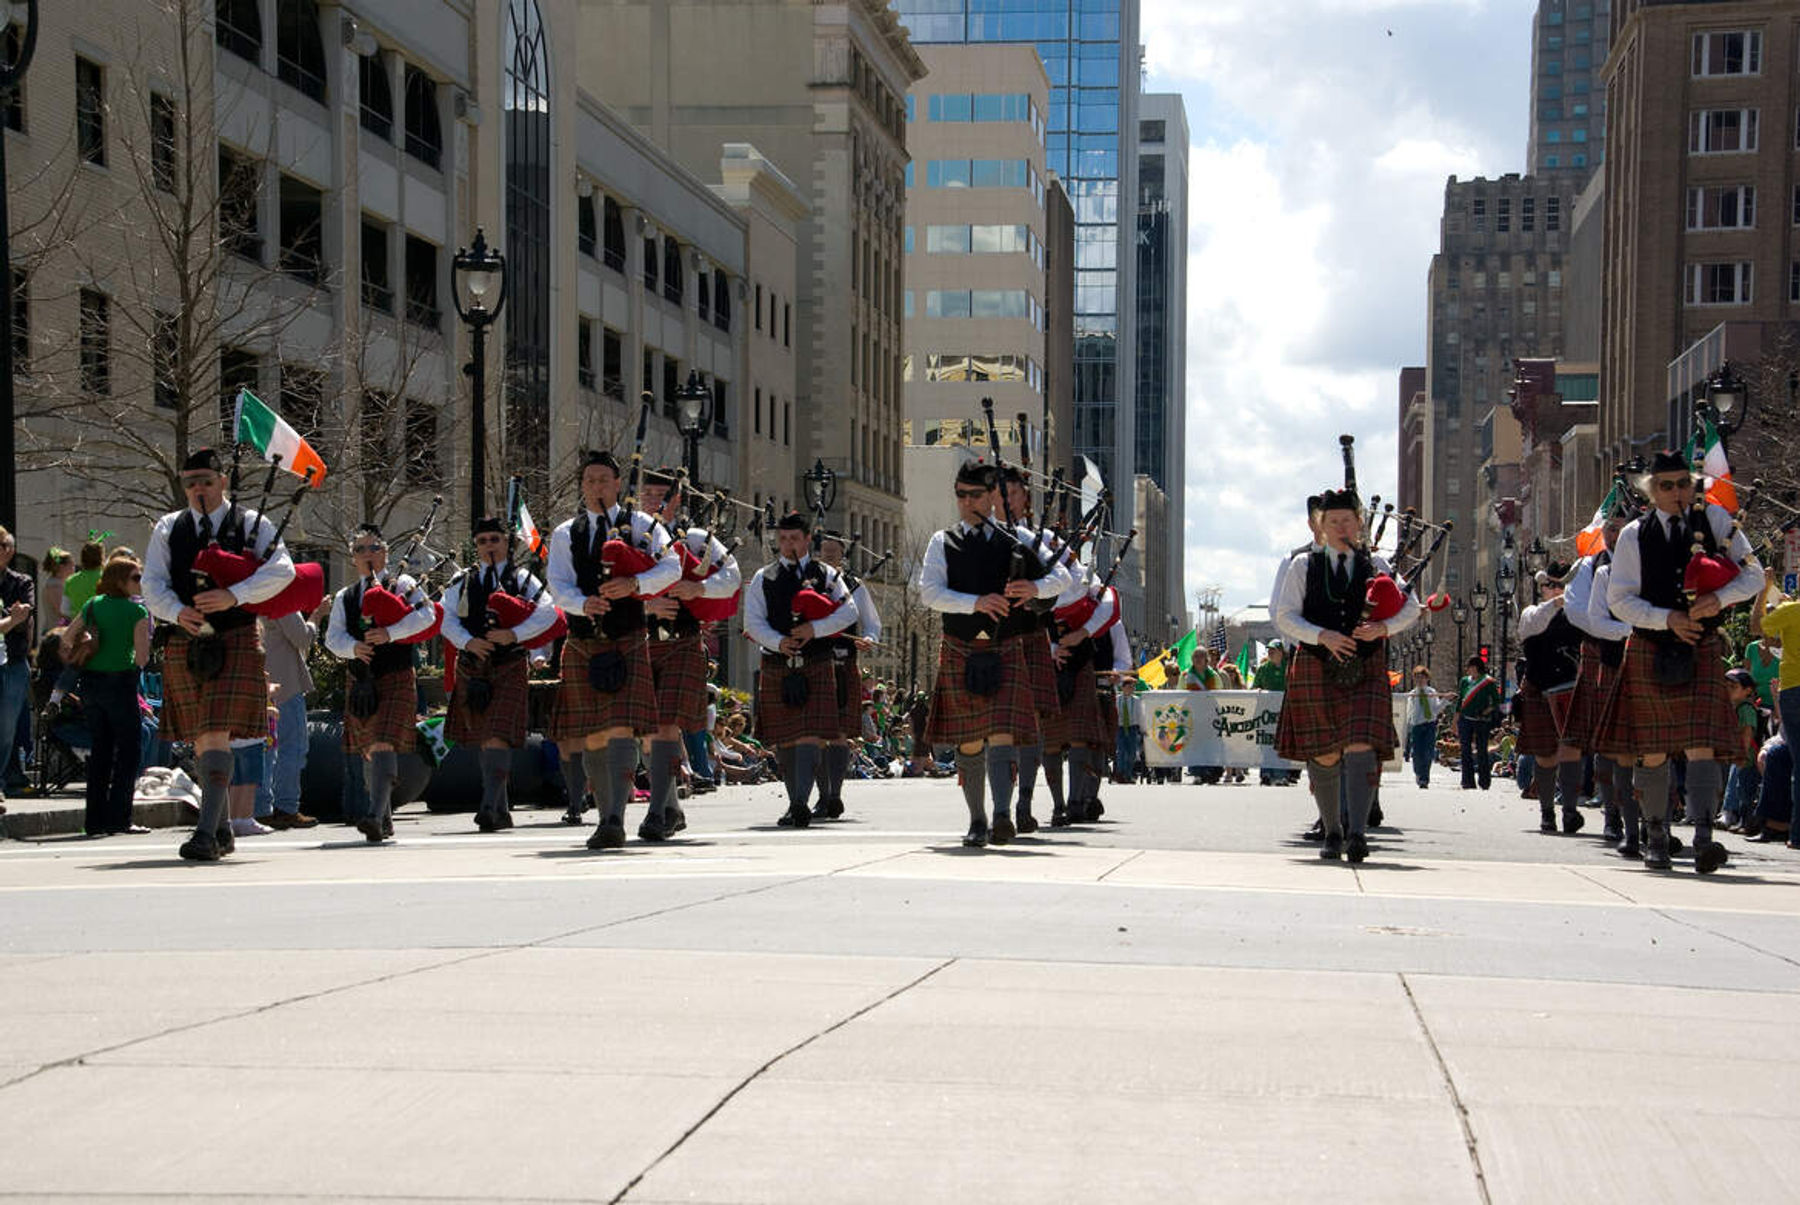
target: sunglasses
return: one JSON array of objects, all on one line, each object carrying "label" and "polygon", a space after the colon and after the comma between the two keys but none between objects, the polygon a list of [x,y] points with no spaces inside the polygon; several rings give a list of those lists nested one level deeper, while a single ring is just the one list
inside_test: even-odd
[{"label": "sunglasses", "polygon": [[504,537],[496,535],[485,535],[476,537],[474,542],[478,545],[490,545],[501,544],[505,542]]},{"label": "sunglasses", "polygon": [[353,554],[368,554],[377,553],[385,550],[386,545],[380,542],[352,547]]},{"label": "sunglasses", "polygon": [[981,489],[976,489],[970,490],[958,488],[954,491],[957,498],[964,499],[968,499],[972,500],[981,498],[986,496],[989,491]]},{"label": "sunglasses", "polygon": [[1658,480],[1655,484],[1658,491],[1663,492],[1671,492],[1690,489],[1694,487],[1694,480],[1690,477],[1686,477],[1676,480]]}]

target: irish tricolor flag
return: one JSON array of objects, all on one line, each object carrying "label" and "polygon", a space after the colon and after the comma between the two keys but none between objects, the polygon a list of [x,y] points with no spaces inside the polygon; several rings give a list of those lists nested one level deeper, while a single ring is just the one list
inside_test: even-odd
[{"label": "irish tricolor flag", "polygon": [[325,477],[326,467],[321,457],[297,432],[272,409],[247,389],[241,389],[237,397],[234,425],[235,439],[254,448],[266,461],[277,462],[282,469],[304,478],[311,469],[313,487],[317,487]]},{"label": "irish tricolor flag", "polygon": [[1705,499],[1735,514],[1739,508],[1730,466],[1724,446],[1715,427],[1703,416],[1696,419],[1696,428],[1687,448],[1687,456],[1701,474],[1710,479]]},{"label": "irish tricolor flag", "polygon": [[1584,557],[1598,554],[1604,547],[1603,528],[1608,517],[1618,504],[1618,485],[1615,481],[1588,525],[1576,535],[1576,554]]}]

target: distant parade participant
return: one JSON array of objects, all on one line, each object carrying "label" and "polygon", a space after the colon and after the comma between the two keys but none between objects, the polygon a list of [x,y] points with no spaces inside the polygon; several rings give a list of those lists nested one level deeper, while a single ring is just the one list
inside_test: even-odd
[{"label": "distant parade participant", "polygon": [[[1608,537],[1608,552],[1595,570],[1586,613],[1587,629],[1600,637],[1603,675],[1590,726],[1589,747],[1594,749],[1597,763],[1603,761],[1612,768],[1612,784],[1619,811],[1620,839],[1618,853],[1622,858],[1641,859],[1642,813],[1635,784],[1636,759],[1614,757],[1599,752],[1599,725],[1608,704],[1618,688],[1627,640],[1632,628],[1614,613],[1610,602],[1611,554],[1616,545],[1617,531]],[[1679,845],[1671,834],[1671,854]],[[1622,530],[1627,517],[1619,522],[1618,529]]]},{"label": "distant parade participant", "polygon": [[[189,861],[215,861],[234,850],[235,842],[227,815],[233,761],[230,740],[267,736],[269,693],[263,649],[255,616],[243,607],[275,598],[294,580],[295,566],[275,527],[259,513],[226,498],[225,466],[215,449],[201,447],[184,459],[178,476],[189,506],[162,516],[152,528],[141,584],[148,609],[157,619],[174,626],[165,649],[160,739],[193,742],[201,791],[198,825],[178,853]],[[196,559],[208,546],[264,559],[251,576],[229,588],[220,587],[195,569]]]},{"label": "distant parade participant", "polygon": [[[405,573],[387,579],[388,550],[378,525],[361,524],[348,541],[357,579],[337,593],[330,610],[325,643],[329,652],[351,665],[343,723],[343,747],[364,759],[364,777],[370,801],[369,816],[355,825],[370,844],[392,836],[392,795],[398,772],[398,756],[414,750],[417,736],[417,688],[412,647],[401,642],[428,631],[435,622],[435,610],[419,585]],[[378,591],[407,608],[402,618],[383,624],[368,616],[364,601]]]},{"label": "distant parade participant", "polygon": [[1489,791],[1491,785],[1492,759],[1489,749],[1489,740],[1500,711],[1501,687],[1488,671],[1487,663],[1478,653],[1467,658],[1464,674],[1458,682],[1457,727],[1460,755],[1461,789]]},{"label": "distant parade participant", "polygon": [[[673,744],[659,736],[669,728],[661,720],[647,635],[646,598],[672,588],[682,576],[681,562],[660,522],[619,495],[624,486],[617,460],[609,451],[594,451],[585,458],[580,479],[581,509],[552,532],[546,574],[569,619],[569,636],[563,648],[553,736],[562,748],[581,748],[581,763],[601,816],[586,844],[593,851],[621,847],[626,843],[625,812],[634,792],[640,738],[659,733],[651,748],[652,792],[648,814],[638,830],[641,840],[662,841],[673,828],[673,816],[666,810],[679,758],[679,707],[670,709],[677,737]],[[691,721],[694,687],[674,680],[693,677],[697,653],[701,723],[704,719],[705,664],[696,629],[690,644],[665,657],[674,699],[679,696]]]},{"label": "distant parade participant", "polygon": [[[1595,729],[1607,695],[1616,681],[1630,627],[1613,617],[1609,607],[1597,612],[1595,602],[1604,600],[1605,590],[1595,590],[1603,569],[1611,562],[1611,550],[1628,517],[1617,507],[1602,522],[1603,549],[1579,560],[1564,592],[1563,610],[1582,636],[1576,685],[1563,729],[1563,742],[1592,756],[1595,791],[1602,810],[1604,841],[1616,845],[1624,838],[1618,763],[1594,750]],[[1632,845],[1637,845],[1634,818]]]},{"label": "distant parade participant", "polygon": [[[524,645],[549,630],[557,618],[552,597],[534,575],[512,563],[507,530],[498,516],[479,517],[471,528],[478,561],[454,578],[442,595],[442,638],[456,650],[454,687],[444,732],[451,742],[477,750],[483,792],[474,820],[482,833],[513,828],[508,791],[513,751],[526,746],[529,719],[528,660]],[[531,607],[520,623],[507,627],[492,611],[494,597],[504,593]]]},{"label": "distant parade participant", "polygon": [[776,822],[783,827],[807,828],[812,821],[808,801],[818,774],[824,747],[844,730],[838,706],[834,637],[854,626],[859,612],[842,575],[811,555],[809,520],[793,511],[777,521],[777,560],[758,570],[744,594],[744,632],[763,649],[757,692],[757,735],[764,744],[775,747],[788,795],[788,809]]},{"label": "distant parade participant", "polygon": [[858,653],[876,648],[882,633],[882,621],[873,598],[863,580],[845,563],[849,542],[842,534],[826,532],[820,535],[818,559],[839,572],[856,607],[856,620],[834,638],[836,697],[841,727],[839,736],[825,746],[823,770],[819,777],[819,802],[812,812],[813,819],[836,819],[845,814],[842,793],[852,759],[852,742],[862,739],[862,684]]},{"label": "distant parade participant", "polygon": [[[1386,641],[1416,622],[1421,608],[1409,591],[1394,615],[1384,622],[1364,618],[1368,588],[1377,575],[1392,575],[1387,563],[1360,545],[1363,522],[1361,503],[1354,490],[1328,491],[1320,499],[1325,549],[1297,554],[1284,577],[1274,620],[1283,635],[1302,647],[1291,662],[1277,736],[1277,752],[1286,759],[1307,762],[1314,797],[1325,835],[1320,857],[1361,862],[1368,854],[1366,834],[1375,775],[1397,745],[1387,678]],[[1340,817],[1340,784],[1347,801],[1347,839]]]},{"label": "distant parade participant", "polygon": [[1579,677],[1582,633],[1567,611],[1564,580],[1570,568],[1557,562],[1538,578],[1543,600],[1521,611],[1517,625],[1525,666],[1522,682],[1513,701],[1519,729],[1516,751],[1534,757],[1537,769],[1534,785],[1540,805],[1540,832],[1557,832],[1557,805],[1560,800],[1562,832],[1573,835],[1585,825],[1579,806],[1582,777],[1582,750],[1563,736],[1551,704],[1559,692],[1573,692]]},{"label": "distant parade participant", "polygon": [[1721,668],[1724,644],[1718,632],[1723,610],[1757,596],[1763,574],[1747,540],[1723,507],[1696,500],[1695,478],[1682,455],[1659,451],[1650,466],[1648,495],[1652,510],[1624,527],[1615,545],[1607,596],[1614,615],[1633,625],[1618,683],[1599,720],[1596,749],[1615,758],[1636,757],[1636,780],[1649,833],[1643,863],[1652,870],[1670,868],[1670,755],[1686,752],[1687,809],[1694,824],[1694,865],[1699,874],[1713,873],[1728,861],[1726,848],[1712,840],[1712,822],[1722,794],[1722,762],[1733,759],[1742,739]]},{"label": "distant parade participant", "polygon": [[[1047,758],[1045,764],[1053,795],[1052,827],[1091,823],[1102,813],[1097,794],[1107,752],[1113,740],[1102,703],[1095,653],[1102,635],[1118,623],[1116,594],[1101,587],[1099,576],[1078,561],[1071,549],[1058,562],[1070,575],[1070,583],[1056,599],[1052,614],[1057,618],[1052,649],[1066,752],[1057,760]],[[1066,802],[1056,796],[1064,758],[1067,766]],[[1112,637],[1105,636],[1109,650]]]},{"label": "distant parade participant", "polygon": [[[1023,642],[1038,622],[1022,604],[1039,597],[1052,598],[1062,589],[1062,578],[1052,573],[1048,553],[1035,554],[990,517],[999,497],[997,475],[993,467],[973,462],[961,466],[953,484],[959,522],[933,535],[920,568],[918,583],[923,604],[942,613],[943,634],[928,733],[931,745],[953,745],[971,823],[962,844],[975,848],[1008,842],[1017,834],[1011,810],[1017,744],[1030,744],[1039,738]],[[985,795],[991,785],[995,816],[989,824]]]},{"label": "distant parade participant", "polygon": [[646,840],[658,840],[687,827],[679,801],[678,774],[685,734],[706,730],[708,661],[702,635],[704,600],[731,600],[742,588],[741,570],[735,556],[704,528],[689,524],[681,509],[684,499],[676,471],[661,467],[646,474],[643,491],[643,508],[667,529],[683,568],[681,580],[644,604],[649,620],[649,656],[655,688],[658,726],[650,742],[650,814],[638,832]]},{"label": "distant parade participant", "polygon": [[[1039,740],[1017,747],[1018,768],[1015,828],[1020,835],[1036,832],[1039,826],[1031,807],[1039,767],[1044,767],[1056,814],[1064,811],[1062,768],[1063,752],[1068,744],[1068,726],[1056,685],[1056,668],[1053,655],[1054,603],[1039,602],[1026,608],[1034,629],[1026,633],[1023,646],[1033,701],[1039,725]],[[1053,536],[1030,525],[1031,497],[1024,473],[1009,465],[1001,474],[1018,536],[1055,561],[1052,571],[1072,586],[1076,579],[1054,554]]]}]

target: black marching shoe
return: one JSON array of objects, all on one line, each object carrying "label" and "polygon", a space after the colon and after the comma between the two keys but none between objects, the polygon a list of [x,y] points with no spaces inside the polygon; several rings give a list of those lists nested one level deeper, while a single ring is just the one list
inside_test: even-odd
[{"label": "black marching shoe", "polygon": [[978,822],[972,822],[968,831],[962,840],[962,846],[970,848],[982,848],[988,844],[990,831],[986,824]]},{"label": "black marching shoe", "polygon": [[995,817],[990,831],[989,840],[991,844],[996,845],[1004,844],[1012,840],[1017,834],[1017,830],[1011,819],[1003,814]]},{"label": "black marching shoe", "polygon": [[367,844],[379,844],[384,840],[381,822],[371,819],[365,819],[357,822],[355,827],[364,837]]},{"label": "black marching shoe", "polygon": [[1648,869],[1657,870],[1667,870],[1671,868],[1670,841],[1666,828],[1651,825],[1643,859],[1644,866]]},{"label": "black marching shoe", "polygon": [[214,835],[215,842],[222,857],[232,855],[235,851],[235,834],[232,829],[229,819],[216,829]]},{"label": "black marching shoe", "polygon": [[1578,832],[1585,826],[1585,818],[1580,811],[1572,807],[1564,807],[1562,814],[1562,831],[1566,834],[1573,834]]},{"label": "black marching shoe", "polygon": [[1371,827],[1382,827],[1385,819],[1383,811],[1378,801],[1372,804],[1368,819],[1368,825]]},{"label": "black marching shoe", "polygon": [[609,821],[603,820],[586,841],[587,849],[596,850],[622,848],[626,843],[626,833],[622,821]]},{"label": "black marching shoe", "polygon": [[506,830],[514,828],[514,820],[509,808],[495,813],[494,822],[496,830]]},{"label": "black marching shoe", "polygon": [[812,818],[811,814],[804,804],[790,805],[790,809],[778,819],[777,824],[782,827],[805,828],[810,826]]},{"label": "black marching shoe", "polygon": [[1344,851],[1346,859],[1351,863],[1362,863],[1368,855],[1369,849],[1365,835],[1361,833],[1351,833],[1348,838]]},{"label": "black marching shoe", "polygon": [[391,817],[384,817],[381,823],[382,834],[384,838],[392,838],[394,835],[394,827],[393,822]]},{"label": "black marching shoe", "polygon": [[1086,809],[1086,817],[1089,823],[1097,820],[1105,814],[1105,807],[1097,796],[1087,801]]},{"label": "black marching shoe", "polygon": [[1063,828],[1068,826],[1071,822],[1069,818],[1066,804],[1055,804],[1053,808],[1053,813],[1049,823],[1051,828]]},{"label": "black marching shoe", "polygon": [[197,832],[178,847],[178,855],[185,860],[199,862],[214,862],[219,860],[221,855],[217,843],[211,836]]},{"label": "black marching shoe", "polygon": [[496,831],[497,825],[492,813],[485,810],[478,810],[475,815],[475,824],[480,832],[489,833]]},{"label": "black marching shoe", "polygon": [[1018,834],[1023,835],[1037,832],[1039,828],[1039,823],[1029,810],[1018,810],[1016,821],[1016,830]]},{"label": "black marching shoe", "polygon": [[1694,864],[1696,872],[1703,875],[1711,874],[1727,864],[1729,857],[1728,851],[1722,844],[1715,841],[1709,841],[1704,844],[1697,844],[1694,856]]},{"label": "black marching shoe", "polygon": [[1342,833],[1334,830],[1324,836],[1319,856],[1323,860],[1341,860],[1344,848],[1344,841]]},{"label": "black marching shoe", "polygon": [[1554,806],[1549,803],[1541,803],[1540,808],[1540,833],[1555,833],[1557,829]]},{"label": "black marching shoe", "polygon": [[638,828],[637,835],[640,840],[655,843],[665,841],[672,830],[669,826],[665,812],[658,811],[648,814]]},{"label": "black marching shoe", "polygon": [[1322,820],[1315,820],[1312,826],[1302,834],[1302,839],[1311,842],[1318,842],[1324,840],[1325,832]]},{"label": "black marching shoe", "polygon": [[668,827],[668,832],[672,834],[681,832],[687,828],[687,819],[683,810],[679,806],[672,808],[672,815]]}]

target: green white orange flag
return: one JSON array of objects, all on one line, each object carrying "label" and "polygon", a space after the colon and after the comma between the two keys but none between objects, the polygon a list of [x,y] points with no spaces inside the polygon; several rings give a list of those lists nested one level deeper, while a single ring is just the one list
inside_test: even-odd
[{"label": "green white orange flag", "polygon": [[1696,428],[1687,448],[1687,456],[1698,472],[1709,478],[1706,500],[1735,514],[1739,508],[1731,469],[1722,440],[1713,424],[1703,416],[1696,419]]},{"label": "green white orange flag", "polygon": [[1604,549],[1603,528],[1607,519],[1618,503],[1618,485],[1615,481],[1595,513],[1589,524],[1576,535],[1576,553],[1583,557],[1594,555]]},{"label": "green white orange flag", "polygon": [[304,478],[312,469],[312,487],[317,488],[325,477],[326,467],[321,457],[297,432],[272,409],[247,389],[241,388],[237,397],[234,423],[235,439],[254,448],[265,461],[278,463],[281,469]]}]

